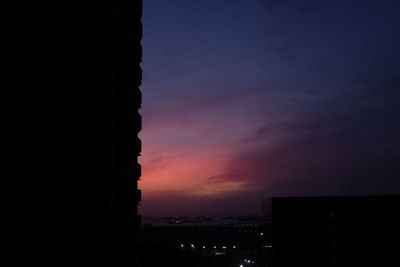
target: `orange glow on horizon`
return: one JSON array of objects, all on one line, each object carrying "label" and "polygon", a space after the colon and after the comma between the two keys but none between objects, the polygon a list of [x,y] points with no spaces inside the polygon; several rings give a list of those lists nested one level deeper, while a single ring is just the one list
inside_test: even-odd
[{"label": "orange glow on horizon", "polygon": [[175,192],[181,195],[188,195],[196,197],[203,197],[227,195],[239,192],[245,190],[245,183],[241,181],[234,182],[218,181],[212,181],[211,177],[220,176],[224,171],[226,158],[233,152],[231,147],[222,145],[218,147],[212,145],[199,147],[199,144],[195,147],[183,144],[175,144],[166,142],[162,148],[155,144],[147,146],[139,160],[142,165],[142,178],[140,182],[140,189],[147,194],[161,193],[166,192]]}]

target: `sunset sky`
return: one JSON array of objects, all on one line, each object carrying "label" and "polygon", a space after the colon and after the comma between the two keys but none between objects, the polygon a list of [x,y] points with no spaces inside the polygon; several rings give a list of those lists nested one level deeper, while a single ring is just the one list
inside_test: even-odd
[{"label": "sunset sky", "polygon": [[140,160],[143,170],[140,186],[144,194],[140,212],[144,215],[222,215],[259,213],[262,199],[275,196],[389,194],[400,193],[400,2],[395,0],[339,0],[333,1],[307,0],[144,0],[143,34],[143,84],[141,88],[143,95],[143,129],[140,136],[144,148]]}]

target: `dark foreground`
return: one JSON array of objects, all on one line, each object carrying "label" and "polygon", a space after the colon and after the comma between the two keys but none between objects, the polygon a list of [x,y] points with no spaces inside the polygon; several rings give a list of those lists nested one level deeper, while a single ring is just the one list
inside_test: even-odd
[{"label": "dark foreground", "polygon": [[140,261],[142,267],[171,266],[185,267],[232,266],[238,267],[242,265],[258,267],[271,266],[272,243],[271,224],[265,224],[256,226],[226,226],[222,225],[212,226],[172,226],[154,227],[148,226],[142,228],[140,245],[141,251],[141,256]]},{"label": "dark foreground", "polygon": [[143,267],[169,266],[200,267],[218,266],[255,267],[335,266],[344,267],[400,267],[400,217],[397,213],[400,209],[400,195],[390,196],[363,196],[272,198],[272,220],[261,223],[219,224],[204,224],[204,219],[199,223],[189,218],[192,224],[186,224],[179,219],[169,221],[170,226],[153,227],[149,226],[142,227],[140,235],[140,262]]}]

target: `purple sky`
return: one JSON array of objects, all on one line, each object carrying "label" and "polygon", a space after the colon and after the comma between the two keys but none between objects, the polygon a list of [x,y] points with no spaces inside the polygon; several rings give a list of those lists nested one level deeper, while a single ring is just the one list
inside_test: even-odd
[{"label": "purple sky", "polygon": [[143,192],[142,215],[227,214],[260,213],[261,200],[273,196],[391,194],[400,194],[400,104],[400,2],[388,0],[331,1],[259,0],[206,0],[198,1],[176,0],[144,0],[143,36],[143,109],[143,129],[140,135],[143,143],[143,152],[140,161],[143,167],[141,186]]}]

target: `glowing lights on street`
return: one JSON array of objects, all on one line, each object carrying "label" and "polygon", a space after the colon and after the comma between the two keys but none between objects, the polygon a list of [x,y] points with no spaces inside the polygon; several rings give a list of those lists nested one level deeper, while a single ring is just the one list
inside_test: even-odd
[{"label": "glowing lights on street", "polygon": [[[244,259],[244,263],[249,264],[253,264],[256,262],[248,259]],[[242,264],[241,266],[243,266]]]},{"label": "glowing lights on street", "polygon": [[[206,244],[206,245],[201,244],[201,245],[195,243],[191,243],[187,242],[188,243],[178,243],[178,245],[181,249],[185,250],[190,249],[201,249],[205,251],[201,252],[202,253],[211,253],[211,255],[216,255],[214,256],[222,255],[226,255],[228,248],[237,249],[237,245],[228,245],[230,246],[224,245],[215,245],[211,246]],[[241,261],[241,265],[239,261],[239,267],[247,267],[254,266],[255,262],[254,260],[248,259],[246,258]],[[268,248],[272,248],[272,246],[267,244],[264,245],[260,247],[263,247]],[[207,249],[213,249],[212,251],[208,251],[205,249],[209,248]],[[224,250],[226,251],[221,251]]]},{"label": "glowing lights on street", "polygon": [[[207,245],[200,245],[195,243],[191,243],[187,242],[188,243],[178,243],[178,247],[185,250],[186,249],[201,249],[205,251],[208,249],[211,250],[211,249],[215,251],[221,250],[220,252],[222,253],[226,253],[225,251],[229,251],[235,250],[239,248],[238,247],[237,245],[217,245],[211,245],[213,246]],[[261,248],[272,248],[272,245],[264,244],[266,245],[262,245]],[[255,263],[247,259],[244,259],[244,262],[247,263]],[[224,251],[224,252],[221,251],[224,250]]]}]

